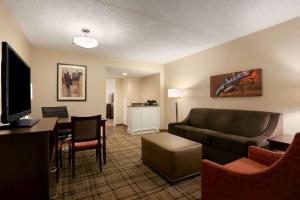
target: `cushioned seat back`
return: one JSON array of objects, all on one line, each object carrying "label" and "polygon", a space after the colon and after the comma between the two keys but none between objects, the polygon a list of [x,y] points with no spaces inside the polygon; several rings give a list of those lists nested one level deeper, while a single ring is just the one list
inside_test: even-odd
[{"label": "cushioned seat back", "polygon": [[191,116],[189,120],[189,125],[194,126],[192,127],[203,128],[207,128],[207,125],[210,114],[212,110],[213,109],[203,108],[193,108],[191,111]]},{"label": "cushioned seat back", "polygon": [[246,137],[255,137],[261,135],[261,134],[266,128],[269,122],[270,117],[271,113],[267,112],[251,111],[247,111],[237,110],[235,114],[231,129],[231,134],[233,134]]},{"label": "cushioned seat back", "polygon": [[210,114],[209,119],[207,125],[209,126],[206,128],[217,131],[224,133],[230,133],[232,122],[235,112],[235,110],[219,109],[213,109]]}]

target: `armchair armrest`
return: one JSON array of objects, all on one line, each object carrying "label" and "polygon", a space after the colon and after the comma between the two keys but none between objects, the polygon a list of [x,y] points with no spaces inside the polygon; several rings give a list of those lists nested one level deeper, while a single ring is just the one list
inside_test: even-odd
[{"label": "armchair armrest", "polygon": [[215,200],[219,199],[226,200],[251,200],[256,199],[253,197],[259,197],[263,196],[266,199],[273,199],[272,197],[280,195],[280,190],[273,190],[269,188],[274,185],[280,185],[278,175],[278,168],[263,169],[256,172],[241,172],[241,170],[237,171],[207,160],[202,160],[202,173],[201,184],[202,200]]},{"label": "armchair armrest", "polygon": [[263,164],[269,166],[271,165],[281,158],[284,154],[284,153],[273,152],[268,150],[253,146],[250,146],[248,150],[248,158],[255,161]]},{"label": "armchair armrest", "polygon": [[221,165],[208,160],[202,160],[201,191],[201,196],[203,200],[214,200],[222,198],[224,200],[241,199],[241,193],[240,195],[241,190],[239,190],[239,186],[241,185],[241,181],[240,177],[243,175],[228,169]]}]

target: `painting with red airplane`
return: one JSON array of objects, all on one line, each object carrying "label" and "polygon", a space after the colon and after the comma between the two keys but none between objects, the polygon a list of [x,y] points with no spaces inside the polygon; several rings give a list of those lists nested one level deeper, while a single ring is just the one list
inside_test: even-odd
[{"label": "painting with red airplane", "polygon": [[211,97],[232,97],[255,96],[261,96],[262,94],[262,69],[250,69],[252,70],[248,70],[237,72],[219,75],[211,76],[210,81],[210,93]]}]

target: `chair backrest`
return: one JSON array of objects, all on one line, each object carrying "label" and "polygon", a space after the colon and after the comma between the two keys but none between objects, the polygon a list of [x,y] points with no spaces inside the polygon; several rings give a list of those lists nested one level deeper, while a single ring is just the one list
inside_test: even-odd
[{"label": "chair backrest", "polygon": [[278,190],[278,199],[299,199],[300,192],[299,188],[300,188],[300,139],[300,133],[297,133],[294,138],[292,143],[289,146],[289,147],[283,157],[273,164],[270,168],[270,170],[274,170],[277,175],[276,179],[272,179],[274,180],[278,180],[280,184],[276,184],[280,186]]},{"label": "chair backrest", "polygon": [[[300,169],[300,132],[298,133],[296,133],[292,142],[289,146],[284,155],[281,159],[276,162],[279,163],[288,163],[288,165],[294,166],[292,167],[294,170],[296,166],[299,171]],[[274,165],[276,165],[275,163]]]},{"label": "chair backrest", "polygon": [[101,119],[101,115],[96,115],[98,116],[82,117],[71,117],[72,127],[72,142],[78,142],[83,141],[96,140],[96,139],[100,140],[100,135]]},{"label": "chair backrest", "polygon": [[57,107],[42,107],[42,112],[43,118],[55,117],[62,118],[66,118],[68,117],[68,113],[67,106],[61,106]]}]

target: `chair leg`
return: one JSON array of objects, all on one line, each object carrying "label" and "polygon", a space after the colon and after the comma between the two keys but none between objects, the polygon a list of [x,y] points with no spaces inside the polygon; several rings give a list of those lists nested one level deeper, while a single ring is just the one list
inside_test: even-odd
[{"label": "chair leg", "polygon": [[62,149],[61,147],[59,154],[60,164],[60,168],[62,168]]},{"label": "chair leg", "polygon": [[99,145],[98,150],[99,164],[100,172],[102,172],[102,157],[101,159],[102,155],[101,150],[101,145],[100,147]]},{"label": "chair leg", "polygon": [[69,168],[71,164],[71,156],[72,154],[71,149],[71,145],[69,145]]},{"label": "chair leg", "polygon": [[96,148],[96,161],[98,161],[98,156],[99,158],[98,153],[99,155],[98,151],[98,148]]},{"label": "chair leg", "polygon": [[75,151],[73,148],[72,153],[72,177],[75,178]]}]

